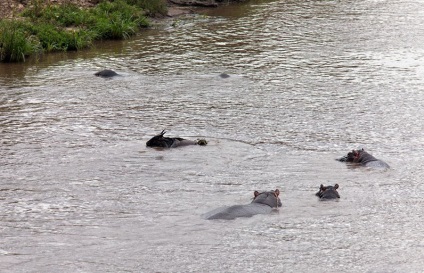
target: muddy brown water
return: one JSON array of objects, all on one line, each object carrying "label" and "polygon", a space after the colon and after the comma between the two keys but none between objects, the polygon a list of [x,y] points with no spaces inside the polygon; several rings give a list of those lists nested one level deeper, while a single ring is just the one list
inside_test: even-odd
[{"label": "muddy brown water", "polygon": [[[424,71],[424,15],[421,1],[365,1],[257,1],[205,11],[199,16],[182,17],[145,32],[128,41],[105,43],[90,51],[47,55],[38,63],[0,64],[0,272],[181,272],[421,272],[424,267],[423,213]],[[249,203],[254,190],[269,190],[279,188],[283,205],[278,213],[231,221],[205,221],[200,215],[219,206]],[[334,159],[360,146],[392,166],[386,171],[350,168]],[[170,136],[207,139],[210,145],[163,150],[147,149],[144,142],[165,128]],[[320,203],[314,195],[320,184],[339,184],[340,201]],[[94,77],[93,72],[110,67],[123,76],[108,80]],[[224,72],[232,76],[222,80],[218,75]]]}]

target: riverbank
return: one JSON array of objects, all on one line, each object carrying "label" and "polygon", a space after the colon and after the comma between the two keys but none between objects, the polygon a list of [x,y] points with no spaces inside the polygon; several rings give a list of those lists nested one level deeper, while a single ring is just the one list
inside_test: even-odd
[{"label": "riverbank", "polygon": [[[172,1],[166,1],[166,14],[162,14],[168,17],[174,17],[183,14],[192,13],[190,7],[195,6],[208,6],[213,7],[218,5],[219,1],[211,0],[205,1],[199,0],[195,1],[179,0],[174,0]],[[0,20],[7,18],[13,18],[17,17],[19,13],[23,12],[32,2],[31,0],[2,0],[0,3]],[[66,3],[74,4],[81,8],[91,8],[100,3],[102,0],[50,0],[49,2],[53,5],[60,5]],[[160,14],[156,14],[155,16],[160,16]]]},{"label": "riverbank", "polygon": [[[28,0],[2,0],[0,3],[0,19],[15,17],[34,1]],[[99,0],[50,0],[49,3],[57,5],[65,3],[71,3],[79,6],[80,7],[85,8],[92,7],[100,2]]]},{"label": "riverbank", "polygon": [[6,0],[1,2],[0,27],[0,62],[20,62],[25,61],[27,57],[49,52],[79,50],[91,47],[94,41],[105,40],[125,39],[150,26],[150,21],[166,18],[179,16],[184,14],[193,13],[192,6],[215,7],[222,3],[215,0],[172,0],[172,2],[164,0],[116,0],[112,1],[90,0],[52,0],[48,1],[38,0]]}]

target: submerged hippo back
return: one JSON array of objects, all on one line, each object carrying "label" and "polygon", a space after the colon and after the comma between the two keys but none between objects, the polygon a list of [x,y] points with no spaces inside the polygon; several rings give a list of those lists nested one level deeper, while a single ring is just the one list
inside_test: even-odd
[{"label": "submerged hippo back", "polygon": [[94,75],[99,77],[108,78],[116,76],[118,76],[118,74],[114,71],[107,69],[100,71],[95,73]]},{"label": "submerged hippo back", "polygon": [[251,217],[258,214],[269,214],[273,209],[269,206],[260,204],[256,204],[252,203],[247,205],[236,205],[228,207],[224,207],[216,209],[205,214],[203,216],[205,219],[210,220],[217,219],[230,220],[241,217]]},{"label": "submerged hippo back", "polygon": [[260,193],[256,191],[254,193],[254,200],[250,204],[244,205],[236,205],[228,207],[224,207],[213,210],[203,215],[204,218],[208,220],[217,219],[229,220],[234,219],[240,217],[251,217],[258,214],[267,214],[271,212],[273,208],[282,206],[281,202],[279,198],[279,191],[278,189],[274,191],[264,192]]},{"label": "submerged hippo back", "polygon": [[370,161],[364,164],[364,166],[374,168],[385,168],[387,169],[391,167],[386,163],[385,162],[380,160],[375,160],[377,161]]},{"label": "submerged hippo back", "polygon": [[378,168],[390,168],[388,164],[383,161],[376,158],[362,149],[363,150],[358,151],[359,155],[358,159],[355,161],[367,167]]}]

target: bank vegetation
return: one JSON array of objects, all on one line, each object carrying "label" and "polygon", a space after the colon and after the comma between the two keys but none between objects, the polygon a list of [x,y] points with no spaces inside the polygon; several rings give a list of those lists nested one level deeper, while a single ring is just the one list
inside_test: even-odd
[{"label": "bank vegetation", "polygon": [[59,4],[52,4],[48,1],[40,0],[30,0],[30,4],[19,14],[11,18],[0,20],[0,62],[23,62],[30,56],[42,54],[48,52],[78,50],[91,47],[94,41],[116,39],[125,39],[135,34],[141,29],[149,26],[148,16],[161,14],[165,15],[167,11],[166,0],[104,0],[93,7],[82,8],[70,2],[65,1]]}]

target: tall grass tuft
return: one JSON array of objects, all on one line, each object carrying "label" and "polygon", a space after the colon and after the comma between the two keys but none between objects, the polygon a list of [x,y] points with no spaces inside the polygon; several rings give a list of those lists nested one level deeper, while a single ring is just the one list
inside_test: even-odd
[{"label": "tall grass tuft", "polygon": [[20,62],[25,61],[25,58],[30,55],[36,53],[41,52],[41,48],[38,40],[35,36],[31,36],[27,30],[28,25],[23,22],[15,20],[2,20],[0,23],[0,61],[5,62]]},{"label": "tall grass tuft", "polygon": [[98,34],[98,39],[125,39],[136,33],[139,28],[148,26],[148,22],[143,14],[143,11],[136,7],[128,4],[124,1],[118,0],[113,2],[109,2],[105,1],[97,5],[92,11],[93,16],[96,18],[95,22],[94,29]]},{"label": "tall grass tuft", "polygon": [[71,40],[70,41],[69,45],[68,50],[80,50],[82,49],[91,47],[95,38],[96,34],[92,31],[91,30],[79,29],[80,30],[69,31]]},{"label": "tall grass tuft", "polygon": [[37,36],[44,50],[48,52],[77,50],[90,47],[91,46],[96,34],[90,30],[80,29],[67,29],[55,26],[49,23],[42,23],[29,27],[32,33]]}]

